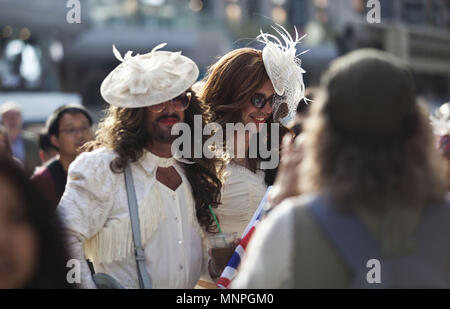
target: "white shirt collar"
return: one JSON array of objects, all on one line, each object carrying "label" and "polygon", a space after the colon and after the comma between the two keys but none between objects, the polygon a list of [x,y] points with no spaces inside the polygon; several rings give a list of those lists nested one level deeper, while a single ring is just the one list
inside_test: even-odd
[{"label": "white shirt collar", "polygon": [[174,167],[179,172],[180,172],[178,163],[195,164],[195,162],[180,158],[173,157],[167,158],[160,157],[149,151],[144,148],[144,154],[138,161],[140,164],[148,174],[151,174],[155,169],[159,167],[163,168]]},{"label": "white shirt collar", "polygon": [[172,157],[170,158],[166,158],[160,157],[149,151],[145,150],[144,149],[144,154],[140,160],[139,158],[139,162],[144,169],[150,174],[154,171],[154,169],[159,167],[164,168],[172,167],[176,164],[176,160]]}]

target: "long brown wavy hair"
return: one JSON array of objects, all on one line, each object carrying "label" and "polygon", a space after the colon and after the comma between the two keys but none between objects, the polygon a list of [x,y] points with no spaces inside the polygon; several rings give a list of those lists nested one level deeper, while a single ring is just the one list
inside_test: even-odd
[{"label": "long brown wavy hair", "polygon": [[306,122],[305,131],[307,135],[305,147],[306,151],[302,167],[301,182],[302,187],[301,192],[314,192],[327,188],[340,204],[349,208],[364,205],[373,209],[385,210],[388,206],[394,203],[411,207],[420,207],[427,201],[442,201],[445,195],[445,183],[441,159],[434,148],[433,137],[424,111],[417,108],[414,116],[416,123],[415,132],[404,141],[382,145],[376,143],[371,140],[352,140],[331,126],[316,101],[312,106],[312,114]]},{"label": "long brown wavy hair", "polygon": [[[240,48],[232,51],[222,57],[208,69],[200,96],[201,100],[211,107],[213,114],[213,121],[219,123],[224,129],[227,123],[237,123],[242,121],[241,115],[243,110],[250,100],[251,96],[257,92],[266,82],[270,80],[265,68],[261,51],[251,48]],[[266,170],[266,183],[269,185],[273,183],[277,169]],[[258,160],[263,160],[260,158],[255,159],[249,159],[251,169],[255,172]],[[280,145],[282,136],[287,133],[287,129],[280,125]],[[273,114],[268,121],[268,123],[274,123]],[[268,141],[270,144],[271,137],[269,128],[268,137]]]},{"label": "long brown wavy hair", "polygon": [[[113,150],[117,153],[117,157],[110,163],[111,170],[116,173],[122,173],[127,165],[138,160],[143,156],[145,147],[151,140],[146,130],[145,122],[146,108],[137,108],[133,109],[110,106],[105,117],[100,123],[96,132],[96,139],[93,141],[84,145],[82,150],[87,151],[105,147]],[[194,197],[197,217],[200,224],[209,232],[216,232],[217,228],[208,206],[210,205],[214,208],[218,207],[221,198],[220,194],[225,162],[222,158],[218,157],[211,159],[204,158],[196,159],[189,159],[196,164],[180,163],[184,170],[192,188]],[[189,89],[192,95],[189,107],[184,112],[185,118],[184,122],[188,124],[193,132],[195,115],[202,115],[202,127],[211,121],[211,113],[209,107],[199,100],[195,92],[191,89]],[[194,134],[191,134],[191,144],[194,145]],[[209,137],[204,136],[204,141]]]},{"label": "long brown wavy hair", "polygon": [[[425,108],[416,102],[412,75],[407,67],[397,66],[397,58],[386,64],[387,54],[372,57],[374,52],[360,51],[336,62],[322,80],[322,85],[318,97],[312,105],[310,115],[305,124],[305,155],[301,168],[301,191],[305,193],[327,190],[341,208],[352,209],[363,206],[375,211],[384,211],[395,205],[405,209],[418,209],[430,202],[443,202],[446,194],[445,178],[443,173],[442,162],[434,147],[432,131]],[[370,135],[375,132],[384,134],[384,138],[376,138]],[[361,55],[369,55],[369,58],[356,59]],[[368,117],[361,120],[359,114]],[[352,56],[357,60],[352,63]]]}]

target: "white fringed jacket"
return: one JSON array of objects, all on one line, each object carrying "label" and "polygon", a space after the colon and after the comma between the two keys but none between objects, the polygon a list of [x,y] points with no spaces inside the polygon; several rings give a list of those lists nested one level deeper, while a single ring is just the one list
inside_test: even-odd
[{"label": "white fringed jacket", "polygon": [[[58,208],[66,229],[72,256],[80,261],[82,270],[81,285],[86,288],[95,288],[84,256],[92,261],[96,272],[106,273],[114,277],[127,288],[138,288],[137,270],[133,250],[133,245],[124,175],[113,173],[110,168],[110,163],[116,156],[113,150],[99,149],[93,152],[81,154],[71,165],[69,169],[67,186]],[[171,160],[158,157],[145,150],[143,157],[135,163],[131,164],[139,210],[142,241],[146,257],[146,268],[151,277],[154,288],[193,288],[198,281],[207,257],[203,249],[203,232],[198,223],[195,213],[195,206],[190,185],[184,174],[183,169],[176,162],[173,166],[182,177],[183,183],[174,192],[156,180],[156,169]]]}]

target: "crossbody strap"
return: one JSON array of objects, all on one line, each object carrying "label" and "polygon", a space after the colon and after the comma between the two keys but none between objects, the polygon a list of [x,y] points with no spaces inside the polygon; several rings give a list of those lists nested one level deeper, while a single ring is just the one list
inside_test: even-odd
[{"label": "crossbody strap", "polygon": [[138,273],[139,285],[141,289],[152,289],[152,283],[149,275],[145,267],[145,253],[142,244],[140,230],[140,226],[137,201],[134,184],[130,164],[125,169],[125,182],[127,194],[130,217],[132,231],[135,251],[135,255]]},{"label": "crossbody strap", "polygon": [[323,194],[317,196],[309,205],[309,209],[320,226],[325,232],[329,240],[335,247],[355,275],[367,269],[367,262],[371,259],[375,258],[381,260],[382,256],[381,250],[377,242],[354,212],[342,212],[337,209],[328,196]]}]

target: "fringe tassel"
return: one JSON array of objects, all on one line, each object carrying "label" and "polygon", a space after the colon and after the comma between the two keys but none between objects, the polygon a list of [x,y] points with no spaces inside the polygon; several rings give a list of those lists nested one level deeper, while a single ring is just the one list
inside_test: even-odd
[{"label": "fringe tassel", "polygon": [[[111,263],[115,261],[121,261],[130,256],[134,256],[134,247],[131,226],[131,222],[129,216],[122,219],[111,221],[98,233],[84,243],[84,249],[86,258],[93,262],[100,263]],[[143,245],[148,241],[158,228],[160,222],[167,219],[166,213],[162,204],[162,200],[160,194],[155,186],[151,193],[147,195],[146,199],[139,203],[139,212],[141,235]]]},{"label": "fringe tassel", "polygon": [[[93,262],[100,263],[111,263],[117,261],[121,261],[130,256],[134,255],[134,247],[131,226],[131,222],[128,215],[125,218],[108,222],[107,226],[103,227],[97,234],[84,243],[84,250],[86,258]],[[139,212],[141,235],[143,245],[148,242],[159,227],[159,223],[167,219],[167,215],[165,211],[159,191],[156,185],[143,202],[139,202]],[[207,247],[206,234],[199,224],[196,216],[195,203],[192,194],[191,188],[187,179],[183,177],[183,187],[188,209],[188,221],[195,229],[201,237],[202,242],[203,256],[207,255]]]}]

